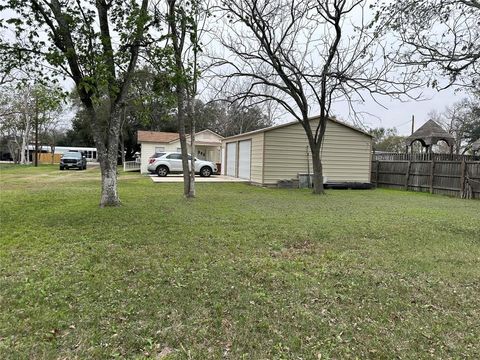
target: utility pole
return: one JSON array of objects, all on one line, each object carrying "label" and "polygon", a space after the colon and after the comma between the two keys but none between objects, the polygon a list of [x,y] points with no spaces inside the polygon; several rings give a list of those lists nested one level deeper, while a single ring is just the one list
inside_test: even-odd
[{"label": "utility pole", "polygon": [[38,120],[38,94],[36,90],[35,92],[35,155],[34,166],[37,167],[38,165]]},{"label": "utility pole", "polygon": [[[414,132],[414,121],[415,123],[414,115],[412,115],[411,124],[411,136]],[[409,147],[407,144],[405,148],[405,153],[408,154],[408,151]],[[412,154],[413,152],[412,145],[410,145],[411,151]]]}]

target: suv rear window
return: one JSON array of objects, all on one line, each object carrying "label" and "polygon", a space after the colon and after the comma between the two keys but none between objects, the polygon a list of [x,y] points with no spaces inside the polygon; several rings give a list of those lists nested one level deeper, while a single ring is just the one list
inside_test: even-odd
[{"label": "suv rear window", "polygon": [[166,152],[157,152],[153,154],[150,158],[158,158],[166,154],[164,153]]}]

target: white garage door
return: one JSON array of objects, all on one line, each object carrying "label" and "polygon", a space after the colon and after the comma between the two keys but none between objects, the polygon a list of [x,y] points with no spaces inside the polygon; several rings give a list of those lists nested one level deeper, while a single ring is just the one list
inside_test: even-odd
[{"label": "white garage door", "polygon": [[226,175],[235,177],[236,175],[236,143],[227,143],[226,166]]},{"label": "white garage door", "polygon": [[251,140],[245,141],[239,141],[239,149],[238,170],[238,177],[244,179],[250,180],[251,157]]}]

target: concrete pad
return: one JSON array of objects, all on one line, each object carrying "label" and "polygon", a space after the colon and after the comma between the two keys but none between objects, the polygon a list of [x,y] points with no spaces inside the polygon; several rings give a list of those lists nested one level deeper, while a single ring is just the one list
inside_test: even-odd
[{"label": "concrete pad", "polygon": [[[195,182],[201,183],[205,182],[209,183],[218,182],[216,183],[235,182],[240,182],[247,183],[250,181],[246,180],[237,178],[223,175],[213,175],[209,177],[204,177],[196,176]],[[150,174],[152,181],[156,183],[179,183],[183,182],[183,175],[179,174],[173,174],[175,175],[170,174],[165,177],[159,177],[156,175]]]}]

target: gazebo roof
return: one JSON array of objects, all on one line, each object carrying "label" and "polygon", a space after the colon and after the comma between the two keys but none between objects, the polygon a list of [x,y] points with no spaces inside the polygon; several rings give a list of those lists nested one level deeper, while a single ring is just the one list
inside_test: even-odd
[{"label": "gazebo roof", "polygon": [[432,120],[428,120],[427,122],[418,129],[410,136],[406,138],[405,142],[407,146],[411,146],[413,142],[418,140],[425,146],[430,146],[436,143],[441,140],[445,141],[449,146],[452,146],[454,142],[454,137],[443,129],[439,124]]},{"label": "gazebo roof", "polygon": [[480,150],[480,139],[476,140],[472,145],[472,149],[475,151],[476,151]]}]

